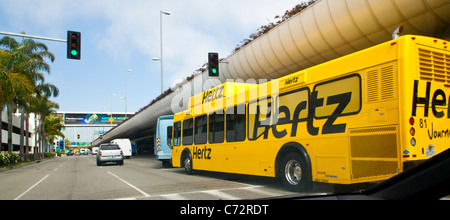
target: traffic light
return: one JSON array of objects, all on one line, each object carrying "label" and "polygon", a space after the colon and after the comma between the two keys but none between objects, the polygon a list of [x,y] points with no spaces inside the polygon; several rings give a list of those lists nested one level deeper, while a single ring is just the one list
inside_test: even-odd
[{"label": "traffic light", "polygon": [[219,75],[219,54],[217,53],[208,53],[208,57],[209,75],[211,77],[218,77]]},{"label": "traffic light", "polygon": [[73,59],[80,60],[81,56],[81,32],[67,31],[67,58],[69,59]]},{"label": "traffic light", "polygon": [[77,138],[80,139],[80,134],[79,135],[78,133]]}]

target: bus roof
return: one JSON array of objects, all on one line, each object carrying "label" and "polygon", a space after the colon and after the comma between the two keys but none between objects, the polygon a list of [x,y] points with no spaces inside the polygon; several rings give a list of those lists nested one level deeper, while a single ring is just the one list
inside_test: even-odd
[{"label": "bus roof", "polygon": [[163,120],[172,119],[174,118],[174,115],[164,115],[166,116],[161,116],[160,115],[159,120]]},{"label": "bus roof", "polygon": [[[202,108],[202,106],[206,104],[210,104],[214,111],[225,108],[226,99],[232,98],[236,97],[233,103],[235,104],[240,102],[240,100],[236,98],[243,95],[244,99],[245,97],[245,92],[258,88],[258,84],[242,83],[230,82],[226,82],[202,93],[198,94],[194,96],[189,99],[189,105],[188,103],[189,108],[186,113],[186,114],[190,111],[196,108]],[[245,99],[241,100],[245,103]],[[235,97],[229,95],[231,94]],[[221,103],[217,105],[216,103]]]}]

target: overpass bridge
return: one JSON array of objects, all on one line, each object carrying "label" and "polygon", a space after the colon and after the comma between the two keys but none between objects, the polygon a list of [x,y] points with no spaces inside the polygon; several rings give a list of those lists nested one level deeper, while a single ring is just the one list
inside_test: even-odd
[{"label": "overpass bridge", "polygon": [[104,143],[116,138],[128,138],[136,140],[138,146],[143,145],[153,146],[153,139],[156,123],[159,116],[172,114],[186,109],[189,98],[224,82],[228,79],[239,79],[245,82],[250,79],[275,79],[378,44],[392,39],[392,34],[400,25],[404,26],[402,34],[414,34],[435,37],[450,40],[450,1],[445,0],[319,0],[312,5],[271,30],[221,61],[220,66],[221,74],[219,78],[208,78],[208,70],[194,75],[175,87],[165,92],[130,118],[104,135],[102,139],[98,139],[93,142],[94,146]]}]

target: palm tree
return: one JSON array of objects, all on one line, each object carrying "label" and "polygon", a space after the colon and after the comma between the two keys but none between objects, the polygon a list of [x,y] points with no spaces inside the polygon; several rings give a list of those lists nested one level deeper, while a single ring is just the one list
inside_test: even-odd
[{"label": "palm tree", "polygon": [[62,124],[63,120],[62,118],[54,114],[52,114],[50,115],[45,117],[44,130],[44,131],[46,135],[45,136],[47,139],[48,143],[53,144],[56,138],[59,137],[65,138],[64,134],[61,131],[65,126]]},{"label": "palm tree", "polygon": [[[26,113],[26,117],[25,118],[29,119],[29,113],[35,113],[35,144],[38,143],[37,137],[37,133],[41,131],[37,128],[38,117],[39,115],[39,119],[44,119],[46,114],[49,114],[54,112],[56,113],[55,109],[59,109],[59,104],[49,101],[48,98],[52,97],[56,97],[59,95],[59,91],[57,87],[52,84],[42,82],[35,86],[35,93],[30,98],[27,106],[23,106]],[[35,157],[37,160],[38,153],[41,153],[41,141],[40,141],[38,151],[35,151]],[[46,121],[43,120],[39,120],[39,127]],[[25,158],[28,158],[28,153],[29,152],[25,151]],[[28,137],[26,140],[28,141]],[[28,146],[28,144],[25,145]]]},{"label": "palm tree", "polygon": [[[34,99],[30,102],[30,107],[35,114],[35,129],[36,127],[35,136],[35,143],[39,143],[39,146],[37,152],[35,153],[35,157],[39,156],[43,156],[39,154],[44,152],[44,148],[46,141],[44,137],[45,133],[45,127],[44,129],[45,120],[46,116],[48,116],[52,114],[56,114],[56,109],[59,109],[59,105],[57,103],[50,101],[47,97],[39,96]],[[39,141],[37,138],[37,134],[39,131]]]},{"label": "palm tree", "polygon": [[[11,50],[7,50],[1,49],[0,52],[0,112],[2,112],[5,105],[9,106],[8,107],[8,145],[9,151],[12,151],[12,114],[14,105],[13,103],[17,97],[30,95],[33,91],[33,85],[27,76],[26,76],[21,73],[21,69],[23,65],[19,60],[17,53],[10,48],[17,47],[17,42],[9,40],[9,37],[4,37],[0,42],[0,46],[5,47],[6,44]],[[0,131],[0,141],[2,136]],[[0,114],[0,122],[2,120]]]},{"label": "palm tree", "polygon": [[[46,58],[53,62],[54,62],[55,58],[53,54],[49,52],[47,47],[45,44],[29,39],[24,39],[20,44],[13,38],[9,37],[5,37],[0,40],[0,46],[5,48],[3,56],[10,59],[2,59],[2,63],[5,68],[5,72],[16,73],[22,77],[28,79],[31,84],[31,87],[29,83],[26,90],[17,90],[1,91],[9,99],[1,100],[8,105],[8,118],[12,120],[12,109],[16,104],[19,106],[21,114],[21,133],[20,150],[22,160],[27,158],[28,151],[24,149],[23,142],[24,136],[23,127],[25,117],[24,116],[24,112],[28,116],[30,112],[29,103],[34,99],[38,99],[43,96],[47,98],[51,96],[56,97],[59,92],[55,85],[43,83],[45,82],[44,74],[39,71],[47,72],[50,75],[50,66],[45,60]],[[11,129],[8,129],[8,141],[9,149],[12,150],[12,121],[9,122]],[[4,74],[8,76],[12,74]]]},{"label": "palm tree", "polygon": [[[45,79],[44,74],[38,71],[42,71],[50,74],[50,68],[49,63],[45,62],[45,58],[47,58],[52,62],[54,62],[55,58],[53,54],[49,52],[47,46],[42,43],[36,42],[30,39],[22,41],[22,54],[27,54],[28,59],[27,60],[26,65],[29,69],[25,73],[32,81],[35,85],[35,93],[33,96],[23,97],[22,102],[21,119],[24,120],[24,110],[27,114],[27,120],[30,110],[29,105],[25,104],[31,102],[32,99],[43,97],[48,98],[52,96],[57,98],[59,91],[55,86],[51,84],[45,83]],[[21,131],[21,155],[23,155],[23,134]],[[27,158],[27,150],[25,150],[25,158]],[[23,123],[21,123],[21,129],[23,129]]]}]

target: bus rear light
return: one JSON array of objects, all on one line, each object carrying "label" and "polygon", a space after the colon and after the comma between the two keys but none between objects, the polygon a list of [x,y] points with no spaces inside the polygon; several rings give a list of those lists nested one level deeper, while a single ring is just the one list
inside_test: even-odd
[{"label": "bus rear light", "polygon": [[413,126],[414,124],[414,119],[412,116],[409,120],[410,125]]},{"label": "bus rear light", "polygon": [[412,138],[410,142],[412,146],[415,146],[416,144],[416,139],[414,138]]},{"label": "bus rear light", "polygon": [[410,130],[410,133],[413,137],[415,134],[415,129],[412,127]]}]

